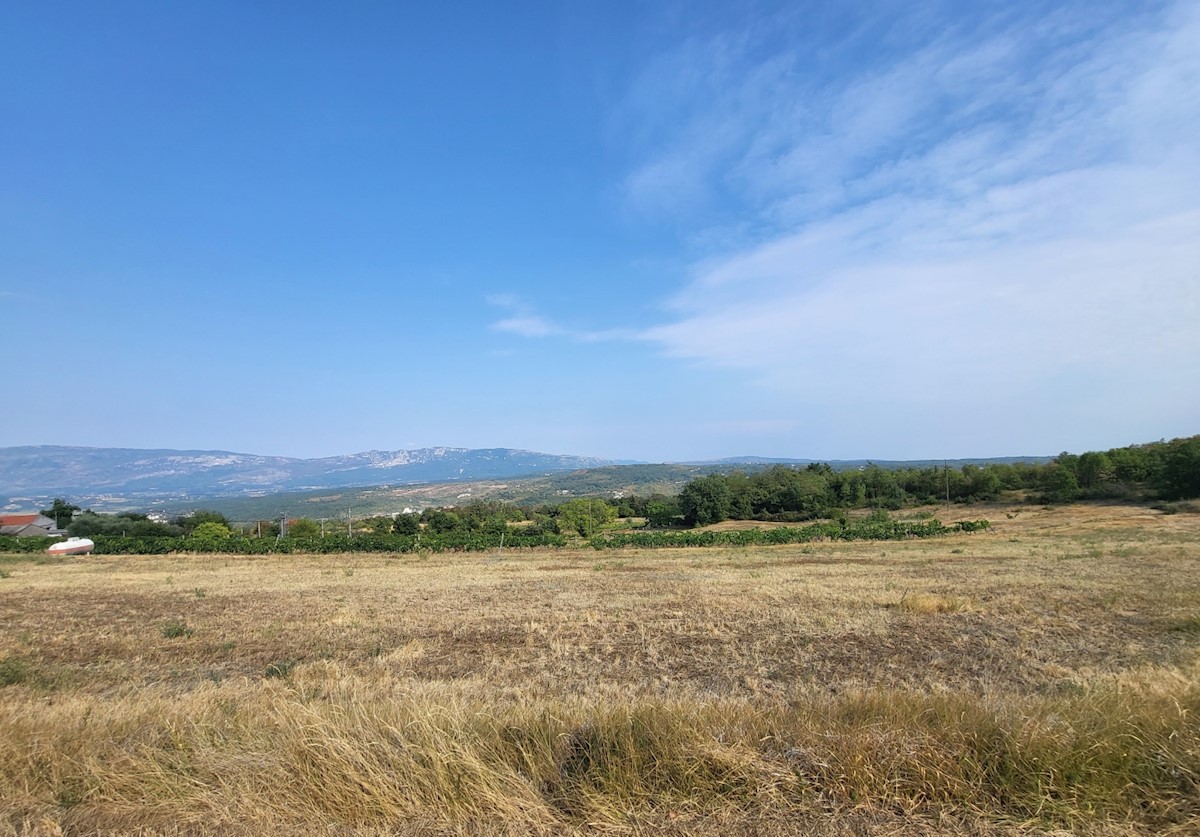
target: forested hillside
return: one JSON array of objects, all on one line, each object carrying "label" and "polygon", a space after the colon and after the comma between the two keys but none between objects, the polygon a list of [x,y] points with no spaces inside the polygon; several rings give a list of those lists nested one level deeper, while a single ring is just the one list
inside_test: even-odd
[{"label": "forested hillside", "polygon": [[705,525],[727,519],[749,519],[793,521],[827,516],[838,509],[867,507],[897,509],[907,505],[938,502],[967,503],[997,499],[1004,491],[1022,491],[1028,499],[1049,503],[1088,499],[1133,500],[1151,499],[1176,500],[1200,496],[1200,435],[1187,438],[1078,454],[1063,453],[1048,463],[1004,463],[979,466],[886,469],[873,464],[854,471],[835,471],[827,464],[812,464],[800,469],[778,466],[756,473],[711,474],[691,481],[678,496],[678,513],[688,525]]}]

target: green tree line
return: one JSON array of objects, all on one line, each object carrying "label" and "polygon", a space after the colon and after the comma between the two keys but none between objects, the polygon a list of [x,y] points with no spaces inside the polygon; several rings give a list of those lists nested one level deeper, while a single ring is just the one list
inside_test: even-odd
[{"label": "green tree line", "polygon": [[958,532],[973,532],[991,528],[988,520],[963,521],[948,526],[937,519],[925,521],[899,521],[891,519],[886,512],[879,511],[864,520],[849,522],[846,518],[800,527],[782,526],[764,529],[653,531],[614,533],[593,538],[589,542],[597,550],[632,547],[639,548],[772,545],[803,543],[827,540],[898,540],[933,537]]},{"label": "green tree line", "polygon": [[995,500],[1005,491],[1021,491],[1034,502],[1049,503],[1088,499],[1137,500],[1151,498],[1171,500],[1200,497],[1200,436],[1076,455],[1063,452],[1050,463],[1001,463],[982,466],[968,465],[956,469],[935,467],[886,469],[873,465],[851,471],[835,471],[827,464],[812,464],[800,469],[780,465],[752,474],[738,472],[702,476],[685,485],[678,497],[675,514],[685,526],[702,526],[733,518],[793,522],[828,517],[841,509],[860,508],[898,509],[905,506],[943,502],[966,503]]},{"label": "green tree line", "polygon": [[[357,552],[398,553],[494,550],[507,547],[565,547],[569,542],[566,536],[519,528],[505,532],[479,532],[421,533],[416,535],[380,534],[349,535],[342,533],[313,536],[251,537],[203,528],[211,524],[204,524],[187,536],[164,536],[94,535],[95,555],[145,555],[179,553],[266,554],[323,554]],[[818,540],[891,540],[934,537],[948,533],[986,529],[988,521],[967,521],[947,526],[938,521],[894,521],[884,512],[878,512],[863,521],[849,522],[845,519],[799,527],[782,526],[769,529],[721,531],[642,531],[594,535],[588,542],[594,549],[769,545],[803,543]],[[40,552],[55,542],[56,538],[22,538],[0,537],[0,552]]]},{"label": "green tree line", "polygon": [[[649,528],[697,527],[732,519],[793,523],[831,518],[845,529],[843,510],[869,508],[880,510],[940,502],[969,503],[996,499],[1004,492],[1022,492],[1027,499],[1039,503],[1066,502],[1080,499],[1173,500],[1200,497],[1200,436],[1077,454],[1063,453],[1048,463],[1003,463],[956,468],[932,467],[888,469],[873,465],[841,472],[817,462],[801,468],[779,465],[752,473],[711,474],[691,480],[677,496],[662,495],[572,499],[533,506],[520,506],[498,500],[475,500],[461,505],[366,519],[327,525],[305,518],[291,520],[283,539],[276,521],[259,521],[238,531],[219,511],[200,510],[163,524],[138,513],[98,514],[56,498],[50,509],[74,536],[92,538],[101,551],[231,551],[235,552],[380,550],[393,551],[468,549],[565,544],[569,538],[596,538],[620,518],[642,518]],[[36,538],[6,545],[7,551],[29,551]]]}]

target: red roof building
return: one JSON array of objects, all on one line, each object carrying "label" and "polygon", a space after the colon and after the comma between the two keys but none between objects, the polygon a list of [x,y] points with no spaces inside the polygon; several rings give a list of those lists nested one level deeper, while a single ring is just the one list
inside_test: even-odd
[{"label": "red roof building", "polygon": [[40,536],[56,536],[64,533],[58,529],[55,520],[38,513],[27,513],[25,514],[0,514],[0,535],[11,535],[19,537]]}]

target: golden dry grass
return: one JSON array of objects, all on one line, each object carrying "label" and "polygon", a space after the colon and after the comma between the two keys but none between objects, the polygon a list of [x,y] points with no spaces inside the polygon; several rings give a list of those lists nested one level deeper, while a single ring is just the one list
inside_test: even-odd
[{"label": "golden dry grass", "polygon": [[10,555],[0,567],[0,745],[0,833],[106,832],[551,833],[575,832],[777,834],[1199,833],[1200,518],[1115,505],[1068,508],[995,507],[969,510],[994,522],[991,532],[926,541],[660,551],[544,551],[432,555],[85,557],[52,564]]}]

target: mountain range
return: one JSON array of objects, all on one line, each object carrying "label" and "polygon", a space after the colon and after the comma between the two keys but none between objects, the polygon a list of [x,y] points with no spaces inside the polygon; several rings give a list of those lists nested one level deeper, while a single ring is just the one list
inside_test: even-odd
[{"label": "mountain range", "polygon": [[[622,493],[674,493],[696,475],[733,470],[755,470],[775,464],[803,467],[815,460],[747,456],[701,462],[653,465],[504,448],[476,449],[446,447],[364,452],[339,456],[305,459],[216,451],[45,446],[0,447],[0,511],[26,511],[44,507],[57,495],[83,507],[102,511],[158,509],[176,512],[201,507],[269,517],[274,507],[340,506],[349,498],[360,508],[452,504],[465,498],[490,498],[511,501],[542,501],[571,496],[618,496]],[[953,467],[994,462],[1047,461],[1049,457],[1028,456],[949,461]],[[884,468],[942,466],[942,461],[874,461]],[[869,460],[837,460],[828,462],[836,470],[864,467]]]},{"label": "mountain range", "polygon": [[0,448],[0,506],[59,494],[92,501],[109,497],[184,500],[188,498],[259,495],[308,489],[428,483],[535,475],[617,464],[613,461],[591,457],[558,455],[503,448],[479,449],[441,447],[412,450],[370,451],[340,456],[306,459],[217,451],[37,446]]}]

